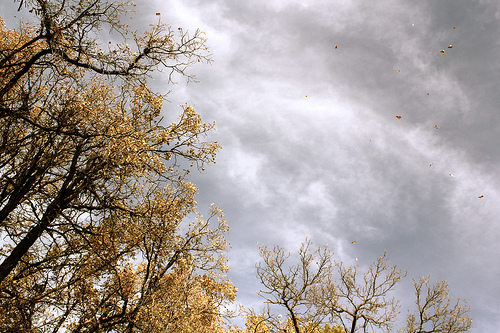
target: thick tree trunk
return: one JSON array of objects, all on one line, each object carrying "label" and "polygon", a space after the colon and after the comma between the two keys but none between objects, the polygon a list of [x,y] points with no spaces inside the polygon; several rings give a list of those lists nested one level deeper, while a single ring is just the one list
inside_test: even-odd
[{"label": "thick tree trunk", "polygon": [[54,200],[48,207],[39,224],[32,228],[21,241],[12,251],[8,257],[0,264],[0,283],[8,276],[17,265],[20,260],[28,251],[35,242],[49,226],[57,217],[62,209],[61,205],[66,204],[67,206],[67,200]]}]

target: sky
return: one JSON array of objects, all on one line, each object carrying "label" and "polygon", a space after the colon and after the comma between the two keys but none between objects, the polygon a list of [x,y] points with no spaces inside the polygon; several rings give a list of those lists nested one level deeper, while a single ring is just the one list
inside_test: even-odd
[{"label": "sky", "polygon": [[153,85],[160,91],[171,90],[164,111],[167,115],[179,113],[181,104],[192,104],[206,122],[216,121],[217,130],[208,137],[223,146],[215,165],[207,167],[203,173],[194,173],[192,179],[199,188],[197,199],[202,214],[212,202],[224,209],[229,226],[231,279],[238,289],[238,301],[249,308],[262,306],[255,266],[259,259],[258,246],[279,244],[294,253],[307,236],[318,246],[328,245],[336,260],[364,269],[386,250],[389,263],[409,272],[397,291],[403,301],[402,315],[413,301],[411,278],[431,274],[431,281],[448,280],[453,297],[465,298],[470,306],[476,333],[496,333],[500,324],[500,176],[498,171],[500,164],[500,92],[500,2],[481,0],[379,0],[308,0],[212,0],[136,0],[138,14],[131,25],[141,31],[158,20],[156,13],[161,13],[162,22],[193,32],[198,28],[205,32],[214,61],[212,65],[200,64],[189,70],[200,82],[187,84],[180,77],[177,84],[166,86],[167,78],[158,76]]}]

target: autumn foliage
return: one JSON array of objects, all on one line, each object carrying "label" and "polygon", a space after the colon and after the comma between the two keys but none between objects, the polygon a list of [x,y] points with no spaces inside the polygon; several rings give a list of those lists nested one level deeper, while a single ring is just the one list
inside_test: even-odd
[{"label": "autumn foliage", "polygon": [[[201,168],[207,163],[214,163],[218,143],[205,141],[205,136],[215,126],[203,122],[191,106],[184,105],[177,122],[166,125],[160,116],[164,97],[148,88],[147,79],[152,71],[166,69],[169,75],[181,73],[193,62],[210,59],[200,33],[190,36],[182,31],[175,33],[159,23],[141,37],[128,31],[119,19],[129,10],[126,4],[101,1],[21,1],[20,5],[34,14],[38,21],[10,31],[0,19],[0,231],[3,241],[0,254],[0,332],[57,332],[63,330],[74,332],[148,331],[215,332],[221,324],[221,305],[235,298],[235,289],[226,278],[226,226],[222,211],[214,206],[205,220],[196,212],[195,187],[186,178],[190,166]],[[104,27],[125,38],[122,44],[104,47],[97,36]]]}]

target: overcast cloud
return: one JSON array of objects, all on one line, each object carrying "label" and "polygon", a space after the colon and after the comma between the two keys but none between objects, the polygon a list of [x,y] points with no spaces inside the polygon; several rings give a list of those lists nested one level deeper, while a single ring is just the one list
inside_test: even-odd
[{"label": "overcast cloud", "polygon": [[[210,137],[223,145],[216,164],[192,179],[201,190],[197,200],[203,213],[212,201],[224,209],[229,224],[231,278],[239,291],[238,301],[247,306],[261,306],[254,266],[258,260],[258,244],[281,244],[293,252],[308,235],[316,245],[329,245],[338,260],[366,267],[387,249],[391,264],[407,270],[410,277],[430,274],[433,281],[448,279],[452,294],[468,300],[477,333],[497,333],[500,326],[500,178],[499,174],[500,96],[500,2],[463,0],[379,1],[317,0],[216,1],[192,0],[138,0],[136,24],[144,29],[161,12],[163,22],[192,31],[198,28],[206,32],[214,60],[213,66],[200,65],[190,70],[201,83],[185,85],[182,81],[173,86],[164,112],[180,112],[176,105],[187,103],[193,105],[206,121],[216,121],[218,130]],[[399,293],[411,303],[411,279],[407,277]],[[157,81],[159,89],[166,89],[160,77]]]},{"label": "overcast cloud", "polygon": [[[261,302],[254,292],[260,288],[255,277],[258,244],[281,244],[293,252],[308,235],[318,245],[329,245],[338,260],[366,266],[386,249],[391,263],[408,270],[410,277],[431,274],[432,280],[447,279],[454,296],[465,297],[472,308],[476,332],[497,332],[500,325],[500,266],[499,121],[499,41],[500,3],[496,1],[247,1],[196,1],[150,2],[150,12],[161,11],[163,21],[192,30],[199,28],[206,32],[215,61],[212,66],[199,66],[193,69],[201,83],[174,86],[169,97],[173,105],[189,102],[209,121],[215,120],[219,127],[213,136],[223,147],[216,165],[194,179],[200,190],[198,200],[201,211],[212,201],[224,208],[230,227],[232,279],[239,289],[239,301],[248,306],[259,306]],[[412,294],[409,277],[398,292],[410,302]]]}]

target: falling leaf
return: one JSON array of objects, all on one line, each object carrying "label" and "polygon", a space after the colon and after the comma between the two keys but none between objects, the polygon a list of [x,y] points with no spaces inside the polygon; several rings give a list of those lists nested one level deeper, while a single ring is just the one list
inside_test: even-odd
[{"label": "falling leaf", "polygon": [[453,26],[453,29],[456,29],[456,26]]},{"label": "falling leaf", "polygon": [[453,48],[453,45],[450,44],[448,47],[449,49]]},{"label": "falling leaf", "polygon": [[373,143],[371,139],[369,140],[372,144]]},{"label": "falling leaf", "polygon": [[358,258],[355,258],[356,261],[358,261]]},{"label": "falling leaf", "polygon": [[305,95],[302,97],[306,98],[309,96]]},{"label": "falling leaf", "polygon": [[452,177],[456,177],[454,175],[450,173],[449,175]]},{"label": "falling leaf", "polygon": [[430,94],[431,93],[427,93],[428,97]]},{"label": "falling leaf", "polygon": [[430,168],[433,164],[433,163],[432,161],[429,165]]},{"label": "falling leaf", "polygon": [[440,52],[444,55],[446,55],[445,51],[443,50],[441,51]]},{"label": "falling leaf", "polygon": [[354,244],[357,242],[355,241],[350,242],[353,244]]},{"label": "falling leaf", "polygon": [[156,14],[156,16],[160,16],[161,15],[158,11]]},{"label": "falling leaf", "polygon": [[439,129],[439,126],[437,125],[434,126],[435,129]]},{"label": "falling leaf", "polygon": [[400,70],[397,70],[397,73],[400,73]]},{"label": "falling leaf", "polygon": [[479,195],[481,196],[478,196],[478,198],[483,198],[483,195]]},{"label": "falling leaf", "polygon": [[335,44],[335,49],[338,49],[338,44]]},{"label": "falling leaf", "polygon": [[403,117],[401,116],[396,116],[397,119],[401,119]]}]

